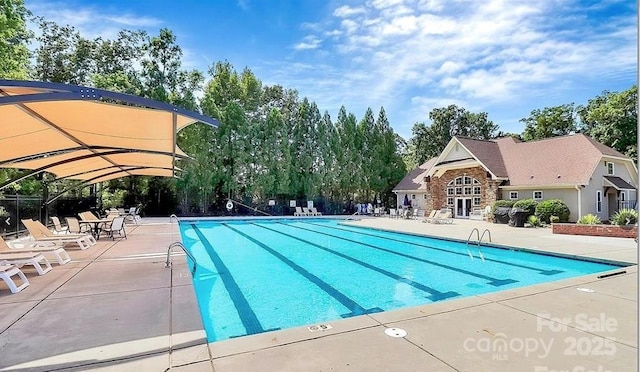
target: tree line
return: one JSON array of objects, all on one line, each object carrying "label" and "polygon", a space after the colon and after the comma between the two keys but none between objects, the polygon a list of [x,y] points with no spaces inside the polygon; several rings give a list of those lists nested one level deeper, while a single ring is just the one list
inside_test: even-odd
[{"label": "tree line", "polygon": [[[567,104],[535,110],[521,120],[525,130],[521,133],[504,133],[490,120],[486,112],[474,113],[455,105],[433,109],[429,114],[430,123],[414,123],[411,137],[407,142],[394,132],[382,106],[376,113],[369,107],[360,120],[343,105],[335,119],[306,97],[300,97],[296,90],[278,85],[265,85],[247,66],[239,72],[227,61],[214,62],[206,72],[182,68],[182,50],[171,30],[162,28],[156,36],[139,30],[121,30],[114,39],[83,37],[75,28],[32,16],[20,0],[5,0],[0,3],[0,67],[0,78],[26,79],[91,86],[155,99],[214,117],[221,122],[217,130],[202,124],[193,124],[179,132],[178,145],[195,160],[182,161],[177,166],[183,170],[181,180],[155,177],[132,177],[110,181],[99,186],[98,191],[108,203],[130,205],[143,203],[147,214],[166,215],[178,209],[186,214],[210,214],[223,209],[227,197],[255,205],[266,205],[266,200],[277,199],[281,204],[291,200],[317,200],[325,210],[341,213],[348,202],[381,202],[387,205],[395,204],[392,189],[408,171],[441,152],[451,138],[457,135],[486,140],[507,135],[527,141],[581,132],[636,159],[637,86],[622,92],[604,92],[583,105]],[[53,181],[52,175],[42,174],[38,178],[22,181],[9,192],[32,194],[40,192],[43,183],[48,185],[50,194],[69,188],[75,181]],[[0,183],[20,176],[21,170],[0,169]],[[26,27],[28,19],[33,19],[39,30],[37,38]],[[28,47],[32,41],[37,45],[31,52]]]}]

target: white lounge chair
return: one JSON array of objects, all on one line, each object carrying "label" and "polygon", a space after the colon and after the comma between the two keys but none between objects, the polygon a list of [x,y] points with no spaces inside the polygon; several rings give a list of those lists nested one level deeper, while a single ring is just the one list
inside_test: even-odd
[{"label": "white lounge chair", "polygon": [[432,222],[432,221],[436,216],[439,212],[440,211],[435,209],[433,210],[432,210],[429,216],[425,218],[424,218],[422,222]]},{"label": "white lounge chair", "polygon": [[87,249],[97,243],[93,236],[89,234],[54,234],[47,228],[38,221],[30,220],[21,220],[33,238],[34,240],[33,246],[49,246],[53,242],[58,242],[63,245],[73,243],[77,244],[82,250]]},{"label": "white lounge chair", "polygon": [[310,216],[312,215],[310,210],[306,207],[302,207],[304,217],[305,216]]},{"label": "white lounge chair", "polygon": [[[56,244],[56,242],[51,242],[52,245],[35,247],[32,246],[32,241],[28,240],[20,240],[11,242],[11,246],[0,237],[0,258],[1,260],[4,254],[21,253],[35,253],[50,254],[55,258],[59,265],[63,265],[71,261],[71,258],[63,247]],[[20,245],[23,247],[18,247]]]},{"label": "white lounge chair", "polygon": [[[16,267],[12,265],[0,265],[0,279],[4,280],[7,285],[12,293],[17,293],[25,288],[30,285],[30,284],[24,273]],[[17,275],[21,281],[21,285],[18,286],[15,281],[10,277]]]},{"label": "white lounge chair", "polygon": [[52,268],[48,260],[42,254],[33,252],[24,252],[20,253],[8,253],[0,255],[0,265],[14,265],[19,268],[25,265],[31,265],[35,268],[39,275],[43,275],[52,270]]},{"label": "white lounge chair", "polygon": [[296,212],[295,210],[294,215],[295,216],[302,216],[304,215],[301,207],[295,207]]},{"label": "white lounge chair", "polygon": [[315,216],[322,216],[322,213],[318,211],[316,207],[314,207],[311,209],[311,213]]},{"label": "white lounge chair", "polygon": [[389,217],[392,218],[396,218],[397,216],[397,210],[395,208],[391,208],[389,212]]}]

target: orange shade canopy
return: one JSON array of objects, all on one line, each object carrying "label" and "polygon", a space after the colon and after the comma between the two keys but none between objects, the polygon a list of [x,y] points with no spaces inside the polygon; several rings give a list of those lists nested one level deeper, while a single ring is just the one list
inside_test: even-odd
[{"label": "orange shade canopy", "polygon": [[[192,111],[186,110],[164,103],[136,96],[87,87],[64,84],[30,81],[0,80],[0,167],[9,168],[32,169],[30,175],[48,171],[58,178],[81,180],[89,184],[126,176],[141,175],[174,177],[176,173],[175,160],[188,157],[176,144],[177,132],[192,123],[200,122],[216,127],[219,121]],[[0,186],[6,187],[15,181]]]}]

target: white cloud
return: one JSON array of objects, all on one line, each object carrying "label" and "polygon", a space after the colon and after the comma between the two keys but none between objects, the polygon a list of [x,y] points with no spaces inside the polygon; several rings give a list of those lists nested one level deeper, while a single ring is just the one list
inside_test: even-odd
[{"label": "white cloud", "polygon": [[82,36],[89,38],[103,37],[104,38],[114,38],[122,28],[139,29],[143,29],[156,28],[164,23],[158,18],[107,9],[100,9],[88,6],[86,7],[69,8],[67,4],[59,2],[34,2],[29,4],[29,8],[35,16],[41,16],[47,20],[54,21],[60,25],[68,25],[72,26],[78,30]]},{"label": "white cloud", "polygon": [[334,16],[344,18],[359,14],[362,14],[366,12],[365,8],[363,7],[350,7],[346,5],[336,8],[333,14]]},{"label": "white cloud", "polygon": [[[425,105],[451,102],[483,110],[492,105],[510,106],[552,96],[552,90],[582,92],[584,80],[603,75],[616,79],[637,75],[637,26],[635,16],[630,12],[625,17],[602,15],[605,19],[585,20],[587,6],[577,0],[541,0],[534,2],[495,0],[479,2],[464,0],[371,0],[335,6],[331,19],[322,21],[325,29],[316,34],[327,38],[322,50],[330,52],[323,71],[306,76],[291,77],[296,88],[314,98],[321,107],[335,106],[338,98],[356,97],[367,106],[403,107],[410,102],[412,108],[398,116],[407,121]],[[320,79],[326,87],[333,84],[327,80],[337,78],[332,87],[345,87],[346,92],[319,89],[316,85]]]},{"label": "white cloud", "polygon": [[304,37],[302,42],[295,44],[293,48],[296,50],[304,50],[315,49],[319,48],[320,45],[322,41],[323,40],[313,35],[309,35],[305,37]]}]

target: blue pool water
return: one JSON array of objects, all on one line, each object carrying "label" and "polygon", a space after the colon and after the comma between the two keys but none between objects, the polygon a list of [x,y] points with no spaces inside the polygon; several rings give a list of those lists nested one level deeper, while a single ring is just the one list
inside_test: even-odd
[{"label": "blue pool water", "polygon": [[616,266],[520,251],[485,247],[468,249],[466,244],[452,241],[341,225],[339,220],[317,219],[283,220],[207,221],[180,221],[183,244],[194,256],[198,266],[193,281],[207,336],[209,342],[273,330],[320,323],[342,318],[424,304],[535,284],[614,269]]}]

